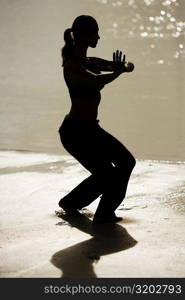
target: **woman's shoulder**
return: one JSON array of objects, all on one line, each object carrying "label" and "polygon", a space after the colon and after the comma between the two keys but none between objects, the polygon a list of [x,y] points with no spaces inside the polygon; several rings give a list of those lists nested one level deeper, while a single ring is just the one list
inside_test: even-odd
[{"label": "woman's shoulder", "polygon": [[63,64],[63,70],[65,78],[75,84],[78,83],[84,73],[84,72],[86,68],[82,62],[78,59],[74,58],[68,58]]}]

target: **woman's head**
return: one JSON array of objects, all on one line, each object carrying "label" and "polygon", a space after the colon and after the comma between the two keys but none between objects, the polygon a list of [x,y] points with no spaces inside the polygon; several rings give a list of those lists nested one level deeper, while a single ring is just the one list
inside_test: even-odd
[{"label": "woman's head", "polygon": [[98,34],[98,30],[99,30],[97,22],[93,17],[86,15],[79,15],[74,21],[71,28],[66,29],[64,33],[64,37],[65,45],[62,49],[62,55],[63,59],[65,59],[72,56],[73,54],[73,47],[77,44],[82,43],[80,44],[84,44],[88,47],[90,47],[95,48],[97,44],[98,39],[100,38]]},{"label": "woman's head", "polygon": [[76,18],[73,23],[72,28],[71,28],[74,40],[75,43],[81,42],[87,44],[87,46],[94,47],[92,48],[96,47],[97,42],[99,38],[98,31],[99,30],[97,22],[93,17],[86,15],[81,15]]}]

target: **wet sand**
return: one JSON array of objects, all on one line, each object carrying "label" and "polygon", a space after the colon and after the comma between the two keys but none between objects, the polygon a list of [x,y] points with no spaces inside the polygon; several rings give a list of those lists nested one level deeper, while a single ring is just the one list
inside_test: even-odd
[{"label": "wet sand", "polygon": [[28,277],[51,277],[55,278],[64,277],[116,277],[120,278],[129,277],[184,277],[185,245],[184,227],[185,223],[185,166],[185,162],[138,161],[131,177],[126,198],[117,211],[117,215],[123,217],[123,221],[114,225],[103,224],[93,227],[91,222],[93,214],[97,206],[98,199],[90,205],[84,213],[83,217],[78,219],[72,219],[64,215],[58,216],[54,211],[59,211],[58,200],[90,174],[83,168],[70,156],[50,155],[42,153],[1,151],[0,156],[1,230],[1,245],[0,249],[1,263],[1,277]]}]

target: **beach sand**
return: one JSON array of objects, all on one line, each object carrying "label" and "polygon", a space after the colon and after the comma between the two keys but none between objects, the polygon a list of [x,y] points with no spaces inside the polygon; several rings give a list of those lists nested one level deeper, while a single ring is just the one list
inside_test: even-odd
[{"label": "beach sand", "polygon": [[64,215],[57,216],[56,211],[60,211],[58,204],[58,200],[90,174],[78,162],[68,155],[53,155],[41,153],[10,151],[0,151],[0,157],[1,231],[1,278],[15,278],[48,277],[57,278],[61,277],[82,278],[102,277],[107,278],[146,277],[185,277],[184,263],[185,259],[185,236],[184,232],[185,218],[185,162],[174,163],[162,161],[138,161],[130,180],[126,197],[124,201],[116,211],[117,215],[124,217],[122,222],[112,225],[108,224],[93,226],[91,221],[99,199],[95,201],[85,210],[82,218],[70,218]]}]

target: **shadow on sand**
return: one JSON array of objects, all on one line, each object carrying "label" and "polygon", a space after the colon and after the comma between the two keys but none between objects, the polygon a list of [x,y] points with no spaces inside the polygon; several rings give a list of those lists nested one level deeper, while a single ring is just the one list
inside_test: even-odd
[{"label": "shadow on sand", "polygon": [[51,263],[62,271],[62,278],[93,278],[97,277],[94,271],[93,263],[98,261],[101,256],[110,254],[125,250],[130,248],[136,245],[137,241],[132,238],[128,233],[125,228],[120,225],[116,224],[110,224],[92,225],[92,221],[85,216],[78,218],[72,218],[66,215],[61,218],[66,221],[73,227],[75,227],[84,232],[90,234],[92,238],[57,252],[53,255],[51,259]]}]

